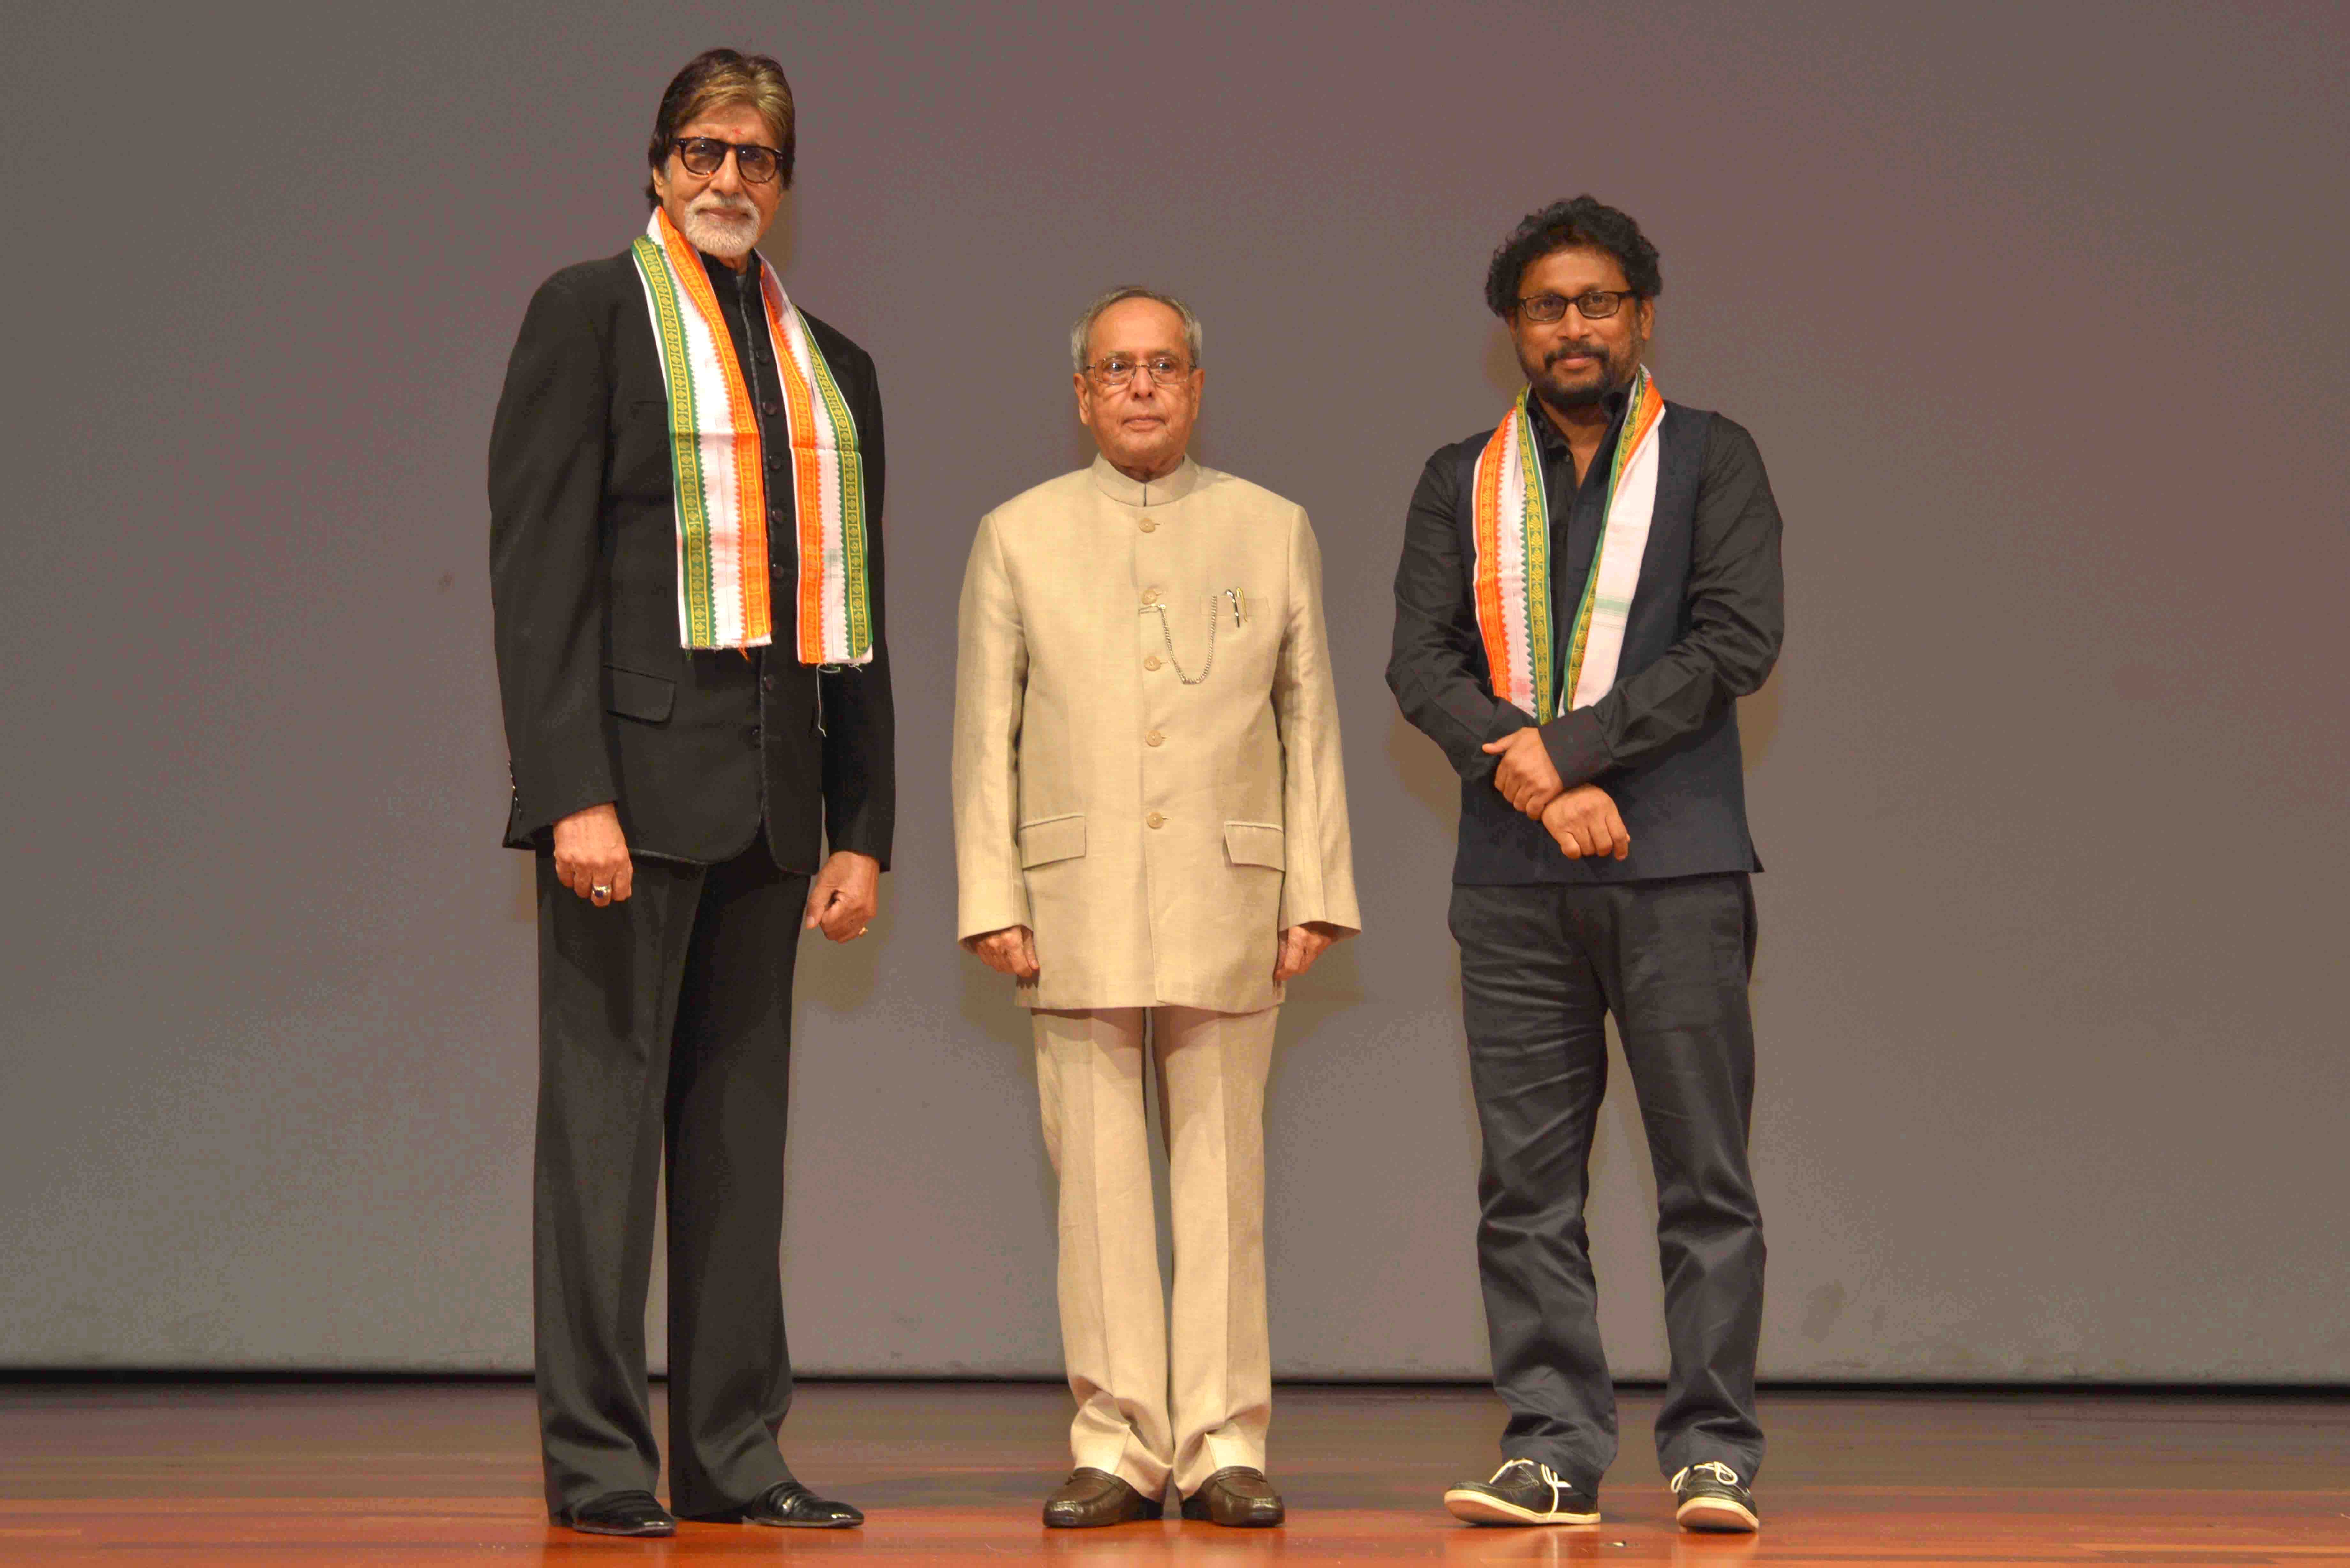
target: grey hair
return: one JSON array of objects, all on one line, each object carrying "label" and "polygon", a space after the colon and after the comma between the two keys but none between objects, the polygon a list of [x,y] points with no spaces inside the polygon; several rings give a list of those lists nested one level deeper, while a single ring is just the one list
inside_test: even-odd
[{"label": "grey hair", "polygon": [[1173,310],[1180,317],[1192,366],[1197,369],[1201,363],[1203,333],[1201,322],[1189,306],[1177,297],[1134,284],[1111,288],[1096,298],[1072,327],[1070,341],[1073,369],[1081,372],[1086,369],[1086,349],[1090,332],[1099,317],[1112,306],[1126,300],[1139,298],[1152,300]]}]

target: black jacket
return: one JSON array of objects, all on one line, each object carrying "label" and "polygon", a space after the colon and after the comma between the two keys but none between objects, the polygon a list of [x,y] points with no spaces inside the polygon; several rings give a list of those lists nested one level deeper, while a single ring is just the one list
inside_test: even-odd
[{"label": "black jacket", "polygon": [[[1473,607],[1473,472],[1491,431],[1440,449],[1429,461],[1410,505],[1396,585],[1398,613],[1388,679],[1406,718],[1439,743],[1462,779],[1455,883],[1468,885],[1626,881],[1760,869],[1746,821],[1735,698],[1758,690],[1776,661],[1783,631],[1779,516],[1755,443],[1743,427],[1709,411],[1670,403],[1661,429],[1658,492],[1615,684],[1602,700],[1543,725],[1543,740],[1567,786],[1596,782],[1614,797],[1633,841],[1627,859],[1568,860],[1539,824],[1514,810],[1492,784],[1497,760],[1479,748],[1533,722],[1526,713],[1494,698]],[[1569,578],[1555,599],[1561,620],[1572,616],[1597,537],[1595,514],[1589,537],[1572,539],[1554,557]],[[1545,487],[1555,514],[1576,502],[1571,481]]]},{"label": "black jacket", "polygon": [[[795,657],[795,524],[790,484],[771,485],[768,526],[776,615],[774,647],[751,651],[689,651],[680,647],[674,504],[666,398],[643,289],[629,253],[558,271],[533,296],[513,352],[490,442],[491,574],[497,661],[514,789],[504,843],[515,848],[546,848],[555,821],[588,805],[615,801],[633,855],[713,865],[744,851],[764,828],[781,868],[813,873],[829,845],[889,861],[894,819],[894,718],[884,624],[882,512],[885,472],[882,414],[872,359],[851,341],[811,316],[807,323],[850,405],[865,467],[875,657],[868,665],[824,674]],[[779,413],[765,445],[772,463],[785,452]],[[733,292],[734,275],[711,268],[722,302]],[[752,339],[755,353],[769,353],[764,331]]]}]

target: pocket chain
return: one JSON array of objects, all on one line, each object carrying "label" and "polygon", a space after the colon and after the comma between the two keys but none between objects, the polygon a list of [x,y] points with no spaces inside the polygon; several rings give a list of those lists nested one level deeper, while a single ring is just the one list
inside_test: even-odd
[{"label": "pocket chain", "polygon": [[1170,625],[1163,603],[1143,607],[1142,613],[1157,612],[1160,620],[1170,664],[1173,667],[1182,685],[1194,686],[1203,683],[1211,672],[1216,649],[1218,615],[1211,604],[1209,613],[1209,646],[1207,659],[1199,675],[1195,677],[1184,673],[1172,639]]}]

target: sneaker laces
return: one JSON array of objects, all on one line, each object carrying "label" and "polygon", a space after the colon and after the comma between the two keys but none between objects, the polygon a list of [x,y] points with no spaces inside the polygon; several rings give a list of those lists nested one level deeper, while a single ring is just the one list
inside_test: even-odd
[{"label": "sneaker laces", "polygon": [[1572,1486],[1558,1477],[1548,1465],[1521,1458],[1505,1461],[1489,1480],[1488,1485],[1498,1485],[1510,1471],[1523,1467],[1532,1470],[1543,1484],[1547,1485],[1552,1490],[1551,1512],[1562,1511],[1559,1500],[1573,1490]]},{"label": "sneaker laces", "polygon": [[1669,1484],[1669,1490],[1676,1493],[1679,1492],[1687,1478],[1693,1474],[1703,1474],[1725,1485],[1735,1487],[1741,1484],[1740,1476],[1734,1469],[1721,1461],[1704,1461],[1685,1467],[1677,1472]]}]

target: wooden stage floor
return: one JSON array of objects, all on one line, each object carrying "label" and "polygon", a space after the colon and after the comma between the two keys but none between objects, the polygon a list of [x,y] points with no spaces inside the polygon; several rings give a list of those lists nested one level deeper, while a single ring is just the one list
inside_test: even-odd
[{"label": "wooden stage floor", "polygon": [[547,1528],[540,1507],[530,1389],[507,1383],[68,1385],[0,1382],[0,1563],[470,1564],[720,1562],[777,1554],[846,1568],[925,1563],[1049,1561],[1079,1568],[1243,1568],[1254,1563],[1440,1562],[1448,1564],[2350,1564],[2350,1398],[1967,1394],[1770,1394],[1762,1403],[1773,1450],[1758,1492],[1765,1526],[1760,1539],[1680,1534],[1652,1465],[1653,1393],[1627,1396],[1622,1454],[1601,1492],[1604,1523],[1586,1528],[1497,1532],[1456,1525],[1439,1506],[1445,1484],[1492,1469],[1501,1410],[1487,1391],[1456,1387],[1283,1387],[1276,1396],[1272,1472],[1290,1501],[1290,1525],[1272,1532],[1172,1522],[1064,1533],[1040,1528],[1040,1498],[1065,1472],[1066,1392],[1036,1385],[816,1384],[805,1386],[786,1432],[786,1451],[801,1478],[869,1511],[863,1531],[812,1533],[690,1523],[671,1542],[612,1542]]}]

